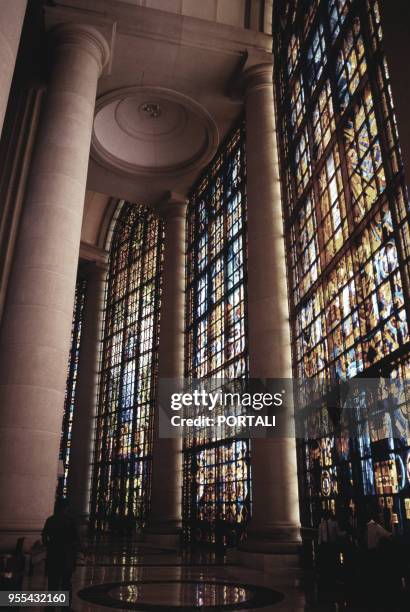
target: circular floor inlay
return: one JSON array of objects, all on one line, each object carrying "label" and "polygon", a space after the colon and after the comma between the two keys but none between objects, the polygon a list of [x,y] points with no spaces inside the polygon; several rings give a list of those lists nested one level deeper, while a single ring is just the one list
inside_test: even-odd
[{"label": "circular floor inlay", "polygon": [[283,599],[283,594],[268,588],[260,586],[206,579],[202,580],[189,579],[183,580],[164,580],[144,580],[103,584],[85,588],[78,593],[79,598],[98,605],[116,608],[162,612],[198,610],[205,611],[228,610],[238,610],[246,608],[256,608],[274,604]]}]

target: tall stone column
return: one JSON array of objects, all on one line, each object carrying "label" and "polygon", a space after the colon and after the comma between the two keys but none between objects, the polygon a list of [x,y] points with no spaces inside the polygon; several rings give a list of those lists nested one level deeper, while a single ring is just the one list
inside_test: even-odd
[{"label": "tall stone column", "polygon": [[95,28],[86,25],[64,24],[53,31],[53,68],[34,153],[0,333],[0,486],[2,493],[0,507],[0,544],[5,545],[20,535],[37,537],[45,519],[53,508],[71,326],[89,153],[98,77],[109,56],[109,49],[105,40]]},{"label": "tall stone column", "polygon": [[[250,373],[251,378],[291,379],[292,375],[289,319],[284,237],[273,96],[272,64],[268,63],[251,67],[244,72],[246,121],[248,227],[248,318]],[[250,550],[284,553],[295,551],[300,540],[300,534],[295,438],[290,437],[276,438],[253,439],[251,446],[253,505],[253,514],[245,547]]]},{"label": "tall stone column", "polygon": [[0,134],[1,134],[13,76],[23,23],[27,4],[27,0],[2,0],[0,7],[1,8],[0,31]]},{"label": "tall stone column", "polygon": [[[165,228],[164,260],[162,278],[161,319],[159,347],[159,362],[158,367],[159,379],[171,379],[182,380],[184,373],[184,334],[185,312],[185,236],[187,200],[179,194],[169,193],[167,199],[161,204],[159,212],[164,220]],[[182,517],[182,438],[159,438],[159,415],[157,409],[154,420],[153,461],[151,502],[151,511],[146,531],[151,540],[157,539],[163,543],[174,544],[178,542]]]},{"label": "tall stone column", "polygon": [[98,390],[99,353],[103,309],[104,305],[104,289],[107,272],[106,265],[98,263],[90,263],[86,275],[86,290],[82,324],[80,350],[75,403],[73,416],[71,448],[68,478],[68,494],[71,512],[83,523],[87,521],[89,514],[91,471],[93,448],[93,438]]}]

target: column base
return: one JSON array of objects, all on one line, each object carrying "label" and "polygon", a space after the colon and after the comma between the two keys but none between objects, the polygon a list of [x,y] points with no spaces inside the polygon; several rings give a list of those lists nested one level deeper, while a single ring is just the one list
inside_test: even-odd
[{"label": "column base", "polygon": [[250,526],[247,532],[247,539],[239,546],[240,550],[244,551],[280,555],[296,555],[300,554],[302,541],[300,531],[300,525],[286,524],[258,528]]},{"label": "column base", "polygon": [[281,582],[289,582],[293,584],[295,580],[302,576],[302,571],[299,553],[275,553],[254,552],[240,548],[238,549],[232,549],[228,550],[226,557],[227,564],[237,565],[258,570],[266,574],[273,574],[277,577],[280,573]]},{"label": "column base", "polygon": [[281,526],[269,527],[258,529],[250,527],[247,534],[247,538],[237,549],[228,552],[228,560],[233,563],[253,567],[265,572],[275,572],[282,571],[287,575],[293,575],[293,570],[297,571],[301,566],[301,556],[302,548],[301,544],[300,527],[293,525],[283,525]]},{"label": "column base", "polygon": [[145,527],[142,534],[143,541],[151,544],[175,550],[179,550],[181,545],[182,529],[180,521],[172,520],[151,520]]}]

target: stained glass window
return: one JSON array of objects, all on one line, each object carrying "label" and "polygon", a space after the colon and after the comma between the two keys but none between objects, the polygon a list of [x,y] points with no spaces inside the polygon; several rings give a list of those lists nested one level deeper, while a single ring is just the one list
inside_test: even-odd
[{"label": "stained glass window", "polygon": [[[187,282],[187,321],[186,376],[190,379],[244,379],[248,373],[246,317],[246,178],[244,126],[242,122],[228,137],[192,193],[188,209]],[[184,448],[184,521],[186,538],[191,541],[225,544],[230,544],[239,539],[250,516],[250,480],[249,441],[240,439],[232,439],[232,433],[215,437],[214,433],[201,430],[186,438]]]},{"label": "stained glass window", "polygon": [[79,276],[76,283],[75,296],[71,334],[70,352],[69,356],[65,397],[61,440],[60,441],[60,458],[63,462],[64,470],[64,475],[59,477],[57,489],[57,499],[66,498],[68,493],[67,489],[69,465],[70,461],[72,427],[75,404],[77,380],[80,351],[81,336],[83,321],[83,313],[86,294],[87,283],[86,279]]},{"label": "stained glass window", "polygon": [[[318,0],[308,3],[303,0],[282,1],[275,3],[273,24],[274,32],[275,82],[290,293],[294,377],[337,382],[362,377],[406,377],[410,344],[408,325],[408,268],[410,251],[409,210],[382,36],[377,0]],[[371,504],[384,513],[385,526],[397,532],[410,531],[410,472],[405,470],[410,441],[400,415],[408,409],[404,399],[400,410],[370,410],[370,405],[379,406],[383,394],[382,383],[372,401],[357,395],[352,408],[359,434],[353,439],[335,434],[335,423],[326,397],[318,407],[303,414],[306,437],[299,443],[298,452],[302,522],[307,526],[316,526],[322,509],[327,508],[340,515],[344,512],[353,522]],[[319,423],[321,435],[315,436]]]},{"label": "stained glass window", "polygon": [[150,489],[153,412],[155,397],[159,333],[162,258],[163,254],[163,227],[159,219],[146,207],[125,202],[114,230],[111,248],[106,293],[105,317],[101,361],[101,374],[99,406],[96,422],[96,432],[92,505],[92,516],[95,524],[100,528],[127,524],[133,526],[144,521],[149,507]]}]

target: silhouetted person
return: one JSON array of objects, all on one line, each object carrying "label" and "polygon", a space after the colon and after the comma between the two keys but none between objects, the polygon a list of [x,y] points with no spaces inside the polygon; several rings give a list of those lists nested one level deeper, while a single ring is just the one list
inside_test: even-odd
[{"label": "silhouetted person", "polygon": [[79,540],[75,522],[68,514],[68,504],[66,500],[61,500],[57,504],[53,515],[47,518],[42,533],[42,540],[47,549],[47,559],[46,563],[49,591],[69,591],[71,596],[71,579],[75,566],[76,557]]},{"label": "silhouetted person", "polygon": [[372,513],[369,518],[366,529],[366,545],[368,551],[373,551],[379,549],[381,542],[392,537],[392,534],[383,527],[377,521],[377,513]]},{"label": "silhouetted person", "polygon": [[372,605],[375,610],[393,610],[392,604],[394,595],[393,565],[390,558],[389,552],[388,543],[392,541],[392,534],[383,527],[379,522],[379,518],[376,511],[370,511],[365,531],[365,536],[366,556],[365,563],[363,568],[366,576],[365,587],[367,602]]},{"label": "silhouetted person", "polygon": [[318,527],[318,566],[320,577],[335,581],[337,568],[338,546],[338,539],[341,535],[345,535],[340,531],[338,524],[333,518],[332,514],[328,511],[324,511]]}]

